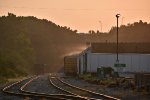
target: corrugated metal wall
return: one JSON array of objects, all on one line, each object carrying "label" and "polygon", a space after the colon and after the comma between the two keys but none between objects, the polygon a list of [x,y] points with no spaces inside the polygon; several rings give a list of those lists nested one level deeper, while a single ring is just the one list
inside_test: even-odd
[{"label": "corrugated metal wall", "polygon": [[[150,72],[150,54],[141,54],[127,53],[129,54],[125,53],[127,54],[119,54],[119,62],[127,65],[126,66],[124,69],[125,72]],[[96,72],[97,68],[98,67],[105,66],[109,66],[115,68],[113,67],[115,62],[116,62],[116,54],[106,53],[88,53],[87,56],[87,71],[90,72]]]}]

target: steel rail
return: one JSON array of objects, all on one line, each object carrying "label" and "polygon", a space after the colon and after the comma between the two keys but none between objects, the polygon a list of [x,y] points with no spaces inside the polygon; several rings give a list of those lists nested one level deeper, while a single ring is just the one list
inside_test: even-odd
[{"label": "steel rail", "polygon": [[108,95],[95,92],[89,90],[76,86],[73,85],[63,81],[59,78],[58,79],[58,80],[67,85],[74,88],[84,91],[86,91],[94,95],[101,96],[104,98],[114,100],[121,100],[119,99]]},{"label": "steel rail", "polygon": [[32,81],[38,78],[39,77],[36,77],[32,79],[25,84],[20,88],[21,91],[28,94],[39,95],[43,97],[48,97],[49,98],[50,97],[54,99],[58,99],[61,100],[59,99],[63,100],[67,100],[65,98],[59,97],[59,95],[46,94],[46,93],[33,92],[25,90],[25,87],[29,85]]},{"label": "steel rail", "polygon": [[[72,92],[65,89],[63,88],[65,87],[61,87],[55,84],[52,80],[53,79],[58,79],[56,77],[51,77],[50,80],[51,84],[60,90],[61,90],[68,93],[72,95],[74,95],[84,100],[100,100],[102,99],[98,99],[85,96],[82,96],[78,94]],[[58,81],[59,81],[60,80],[58,80]]]},{"label": "steel rail", "polygon": [[[16,85],[28,79],[33,78],[31,77],[28,78],[26,78],[19,81],[15,82],[14,83],[3,88],[2,91],[5,93],[16,96],[24,96],[22,97],[27,96],[29,96],[30,97],[34,95],[26,94],[18,92],[15,91],[15,92],[11,90],[10,92],[9,88],[10,89]],[[19,91],[19,90],[18,89],[18,91]]]},{"label": "steel rail", "polygon": [[[25,87],[29,85],[32,81],[38,78],[39,77],[36,77],[32,79],[22,86],[20,89],[22,92],[35,95],[39,95],[44,97],[53,98],[57,100],[81,100],[79,97],[71,95],[61,94],[49,94],[45,93],[33,92],[25,90]],[[82,100],[83,100],[83,99],[82,98]]]},{"label": "steel rail", "polygon": [[[28,79],[30,79],[27,83],[32,80],[38,78],[36,77],[29,77],[31,78],[26,78],[16,82],[3,88],[2,91],[5,93],[16,96],[23,97],[28,97],[35,98],[35,97],[39,98],[43,98],[57,100],[65,100],[67,99],[53,97],[51,96],[46,95],[42,95],[38,93],[32,94],[34,93],[27,92],[29,93],[22,93],[23,91],[22,92],[21,88],[17,91],[21,91],[19,93],[15,91],[15,92],[11,90],[11,91],[7,89],[9,89],[22,82]],[[21,86],[22,87],[25,85]]]},{"label": "steel rail", "polygon": [[73,96],[74,99],[81,100],[87,100],[87,98],[85,98],[79,95],[73,93],[62,88],[56,85],[52,82],[51,77],[49,77],[49,80],[52,85],[56,88],[66,93],[71,94],[69,95],[65,95],[72,98]]},{"label": "steel rail", "polygon": [[66,90],[62,87],[58,86],[52,82],[53,77],[54,78],[58,78],[56,79],[58,80],[65,85],[66,85],[73,88],[83,91],[87,92],[91,94],[102,98],[104,99],[111,100],[120,100],[120,99],[110,96],[103,94],[98,93],[85,89],[75,86],[63,81],[59,78],[58,77],[54,77],[52,76],[50,80],[51,84],[52,84],[59,89],[66,92],[71,94],[74,95],[79,96],[86,99],[95,100],[95,99],[98,100],[97,98],[93,98],[93,97],[92,95],[92,99],[91,97],[83,96],[82,96],[79,94],[72,93],[71,91]]},{"label": "steel rail", "polygon": [[20,80],[9,85],[3,88],[2,90],[4,93],[13,94],[22,94],[20,93],[15,93],[11,91],[9,91],[7,90],[18,84],[24,81],[33,77],[34,76],[30,77]]}]

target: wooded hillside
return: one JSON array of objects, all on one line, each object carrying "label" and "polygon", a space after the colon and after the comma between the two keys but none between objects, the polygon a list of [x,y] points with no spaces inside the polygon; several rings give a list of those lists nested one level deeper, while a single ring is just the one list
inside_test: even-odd
[{"label": "wooded hillside", "polygon": [[[46,64],[45,69],[46,72],[51,72],[60,70],[63,66],[63,58],[65,55],[80,51],[84,48],[85,48],[87,43],[92,42],[115,42],[116,40],[116,27],[112,27],[112,29],[107,33],[102,33],[98,31],[97,32],[91,31],[88,32],[90,33],[77,33],[77,30],[73,30],[68,27],[64,26],[63,27],[45,19],[39,19],[35,17],[31,16],[24,17],[22,16],[17,16],[11,13],[8,13],[8,16],[1,16],[0,19],[0,76],[9,76],[7,77],[16,76],[22,74],[31,73],[35,70],[32,70],[35,68],[34,64]],[[150,42],[150,24],[145,22],[140,21],[132,24],[128,24],[127,26],[123,25],[120,27],[119,32],[119,41],[124,42]]]}]

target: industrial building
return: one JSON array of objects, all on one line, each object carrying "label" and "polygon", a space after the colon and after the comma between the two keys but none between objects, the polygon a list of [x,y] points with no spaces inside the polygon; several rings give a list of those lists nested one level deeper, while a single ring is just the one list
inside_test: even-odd
[{"label": "industrial building", "polygon": [[[116,60],[116,43],[91,43],[91,45],[85,50],[77,56],[77,73],[80,74],[84,73],[85,72],[96,72],[98,67],[111,67],[116,70],[117,70],[115,66]],[[123,71],[124,72],[150,72],[150,43],[119,43],[118,50],[119,56],[118,54],[119,59],[119,63],[124,66]]]},{"label": "industrial building", "polygon": [[[116,43],[91,43],[90,46],[79,54],[77,55],[69,56],[65,57],[64,63],[65,73],[68,74],[79,74],[88,73],[86,72],[94,73],[98,71],[98,69],[104,68],[106,67],[113,68],[116,72],[120,72],[117,70],[118,66],[116,66],[116,58],[117,60],[116,47],[117,49]],[[124,78],[125,77],[124,73],[126,73],[127,77],[133,78],[134,78],[136,88],[143,88],[147,90],[148,91],[150,91],[150,48],[150,43],[119,43],[118,48],[118,55],[120,67],[122,67],[121,73],[119,73],[120,76],[122,73]]]},{"label": "industrial building", "polygon": [[[91,43],[90,46],[79,54],[65,57],[64,64],[65,73],[69,73],[73,72],[75,74],[80,74],[88,72],[96,72],[98,67],[111,67],[116,70],[117,70],[115,66],[116,62],[116,43]],[[134,72],[132,73],[139,72],[150,72],[150,43],[119,43],[118,50],[119,55],[118,53],[119,62],[122,66],[123,64],[123,72]]]}]

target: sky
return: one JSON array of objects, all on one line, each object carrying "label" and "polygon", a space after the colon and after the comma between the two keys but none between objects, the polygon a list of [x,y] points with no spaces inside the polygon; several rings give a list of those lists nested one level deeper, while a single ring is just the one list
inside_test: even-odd
[{"label": "sky", "polygon": [[121,15],[119,19],[119,25],[127,25],[125,24],[136,22],[140,20],[150,23],[150,0],[0,0],[0,16],[6,15],[9,13],[8,12],[16,14],[18,16],[34,16],[41,19],[47,19],[59,25],[69,27],[74,30],[78,30],[78,32],[88,32],[89,30],[93,30],[97,31],[98,30],[104,32],[108,32],[111,28],[112,26],[116,26],[116,19],[115,15],[119,13]]}]

